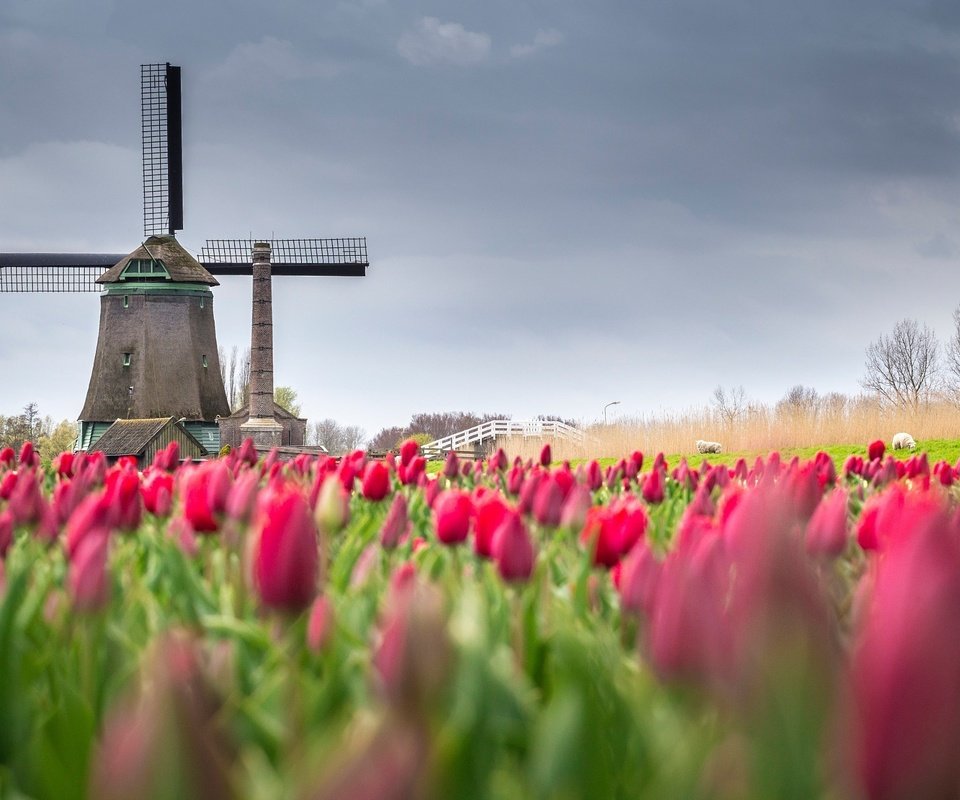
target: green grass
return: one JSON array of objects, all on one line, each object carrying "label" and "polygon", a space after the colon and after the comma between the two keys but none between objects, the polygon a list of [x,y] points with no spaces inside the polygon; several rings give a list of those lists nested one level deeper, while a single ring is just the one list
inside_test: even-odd
[{"label": "green grass", "polygon": [[[893,451],[888,448],[886,452],[904,461],[911,456],[926,452],[931,466],[939,461],[946,460],[953,466],[960,457],[960,439],[941,440],[918,441],[916,451],[905,450]],[[780,449],[781,459],[787,462],[797,455],[802,460],[812,459],[820,450],[830,455],[839,471],[848,456],[859,455],[867,457],[867,445],[841,444],[835,445]],[[744,457],[750,467],[757,456],[767,457],[771,451],[739,451],[720,454],[701,454],[694,452],[669,454],[665,457],[671,467],[676,466],[685,457],[691,466],[698,466],[706,459],[711,465],[720,464],[734,465],[739,458]],[[606,458],[598,460],[601,466],[613,465],[618,459]],[[656,454],[645,452],[645,467]]]},{"label": "green grass", "polygon": [[[918,441],[916,451],[905,450],[893,451],[888,448],[887,453],[905,461],[912,455],[926,452],[931,466],[936,463],[945,460],[954,466],[960,458],[960,439],[932,439]],[[800,448],[785,448],[779,451],[783,460],[787,462],[795,456],[799,456],[801,460],[811,459],[821,450],[829,454],[839,471],[849,455],[867,456],[867,444],[841,444],[825,446],[812,446]],[[710,464],[726,464],[732,466],[742,456],[751,467],[757,456],[767,457],[771,451],[757,451],[750,450],[716,454],[700,454],[693,452],[666,454],[667,462],[672,467],[677,465],[685,457],[690,465],[698,467],[705,458]],[[427,463],[427,472],[434,475],[443,469],[443,461],[438,460]],[[602,458],[597,461],[604,467],[614,464],[620,459],[610,458]],[[646,468],[657,453],[644,451]],[[590,459],[571,461],[573,467]]]}]

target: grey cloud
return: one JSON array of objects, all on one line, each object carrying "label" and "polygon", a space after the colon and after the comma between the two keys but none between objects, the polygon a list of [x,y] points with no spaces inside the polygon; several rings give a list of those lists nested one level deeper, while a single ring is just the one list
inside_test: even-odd
[{"label": "grey cloud", "polygon": [[397,49],[401,56],[413,64],[418,66],[447,63],[463,66],[480,63],[486,59],[490,52],[491,42],[490,36],[485,33],[468,31],[462,24],[454,22],[442,22],[438,18],[428,16],[420,19],[414,30],[404,32],[398,41]]},{"label": "grey cloud", "polygon": [[535,34],[531,43],[513,45],[510,49],[511,56],[518,58],[522,58],[527,57],[548,48],[557,46],[563,43],[565,37],[559,30],[552,29],[538,30]]}]

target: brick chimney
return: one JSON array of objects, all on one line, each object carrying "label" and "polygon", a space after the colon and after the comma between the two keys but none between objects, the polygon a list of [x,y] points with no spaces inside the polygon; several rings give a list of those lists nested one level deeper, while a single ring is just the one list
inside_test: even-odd
[{"label": "brick chimney", "polygon": [[240,427],[241,437],[251,437],[257,449],[268,449],[282,444],[282,426],[274,417],[271,257],[271,245],[267,242],[255,242],[253,246],[252,263],[252,323],[249,400],[249,419]]}]

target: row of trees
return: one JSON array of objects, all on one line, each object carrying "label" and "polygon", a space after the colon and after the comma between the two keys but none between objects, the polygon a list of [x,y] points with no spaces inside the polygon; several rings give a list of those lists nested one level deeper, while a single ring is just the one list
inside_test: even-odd
[{"label": "row of trees", "polygon": [[69,420],[55,422],[49,415],[41,417],[37,403],[31,402],[23,408],[22,413],[6,416],[0,414],[0,448],[9,446],[18,452],[25,441],[32,441],[36,446],[42,460],[48,462],[55,456],[66,450],[72,450],[77,434],[76,423]]},{"label": "row of trees", "polygon": [[[942,345],[932,329],[912,319],[898,321],[889,334],[884,334],[867,346],[865,353],[865,373],[859,382],[867,394],[860,398],[852,398],[837,392],[821,395],[811,387],[796,384],[776,403],[775,410],[778,416],[842,414],[848,411],[851,404],[876,403],[885,408],[915,412],[932,402],[949,402],[960,407],[960,306],[953,313],[954,327],[948,341]],[[748,399],[744,386],[729,387],[717,386],[711,398],[711,405],[721,424],[729,427],[757,408],[757,404]]]}]

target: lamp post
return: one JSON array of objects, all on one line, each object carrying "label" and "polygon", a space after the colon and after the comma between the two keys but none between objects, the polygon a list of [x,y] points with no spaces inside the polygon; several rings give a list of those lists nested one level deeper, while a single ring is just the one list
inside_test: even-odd
[{"label": "lamp post", "polygon": [[603,409],[604,417],[604,425],[608,424],[607,423],[607,410],[610,406],[620,404],[621,401],[612,401],[604,406],[604,411]]}]

